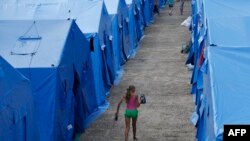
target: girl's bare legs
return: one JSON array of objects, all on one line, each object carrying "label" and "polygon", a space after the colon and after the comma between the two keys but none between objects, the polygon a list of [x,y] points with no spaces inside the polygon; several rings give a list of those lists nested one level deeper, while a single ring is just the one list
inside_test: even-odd
[{"label": "girl's bare legs", "polygon": [[169,11],[169,15],[172,16],[173,14],[173,7],[170,7]]},{"label": "girl's bare legs", "polygon": [[180,3],[180,14],[183,15],[184,4],[184,0],[181,0]]},{"label": "girl's bare legs", "polygon": [[136,118],[132,118],[132,122],[133,132],[133,139],[136,140],[137,139],[136,134],[136,129],[137,117]]},{"label": "girl's bare legs", "polygon": [[125,117],[125,126],[126,124],[125,133],[125,141],[128,141],[128,136],[130,128],[130,118]]}]

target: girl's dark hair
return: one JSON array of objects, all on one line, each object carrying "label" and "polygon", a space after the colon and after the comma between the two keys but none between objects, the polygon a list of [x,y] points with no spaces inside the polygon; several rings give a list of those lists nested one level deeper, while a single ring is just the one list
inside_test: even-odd
[{"label": "girl's dark hair", "polygon": [[135,86],[131,85],[130,85],[128,89],[127,87],[126,97],[125,95],[126,103],[128,103],[130,99],[132,93],[135,92]]}]

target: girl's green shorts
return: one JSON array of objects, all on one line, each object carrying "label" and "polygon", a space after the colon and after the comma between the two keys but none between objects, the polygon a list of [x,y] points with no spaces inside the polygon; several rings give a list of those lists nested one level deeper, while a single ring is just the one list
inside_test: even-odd
[{"label": "girl's green shorts", "polygon": [[124,115],[126,116],[124,117],[131,118],[137,118],[138,114],[138,110],[137,109],[135,110],[130,110],[126,109]]}]

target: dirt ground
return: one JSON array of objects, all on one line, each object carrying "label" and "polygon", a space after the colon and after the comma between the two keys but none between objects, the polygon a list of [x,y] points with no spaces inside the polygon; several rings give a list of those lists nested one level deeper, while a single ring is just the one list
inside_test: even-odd
[{"label": "dirt ground", "polygon": [[[190,117],[194,109],[193,105],[192,97],[189,93],[190,89],[189,83],[191,74],[185,66],[186,55],[180,53],[182,44],[185,42],[185,28],[180,26],[181,22],[189,16],[191,11],[191,2],[185,2],[184,15],[180,17],[179,8],[179,3],[176,2],[173,16],[169,16],[168,13],[169,8],[167,6],[162,9],[160,16],[155,16],[154,23],[145,29],[145,37],[141,43],[140,48],[135,58],[128,61],[124,67],[124,76],[121,82],[118,86],[114,86],[111,90],[111,94],[109,98],[110,108],[93,124],[87,129],[85,133],[81,135],[81,141],[124,141],[124,131],[125,125],[123,113],[125,108],[125,104],[123,104],[120,110],[118,121],[114,121],[114,115],[118,101],[125,92],[126,88],[131,84],[137,86],[137,94],[145,94],[147,98],[147,103],[139,108],[139,112],[137,134],[139,141],[194,141],[196,131],[190,121]],[[129,135],[129,139],[132,140],[132,128]]]}]

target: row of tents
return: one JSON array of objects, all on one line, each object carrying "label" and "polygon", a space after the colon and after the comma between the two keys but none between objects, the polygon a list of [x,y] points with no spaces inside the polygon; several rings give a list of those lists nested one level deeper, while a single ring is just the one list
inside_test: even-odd
[{"label": "row of tents", "polygon": [[187,62],[194,64],[194,67],[191,81],[192,87],[191,93],[193,94],[195,105],[195,111],[191,118],[192,121],[197,128],[197,133],[196,138],[200,141],[218,141],[223,140],[224,125],[235,125],[250,124],[250,113],[249,109],[250,103],[249,87],[250,83],[249,79],[250,77],[250,42],[249,38],[250,32],[250,1],[244,0],[192,0],[192,47],[190,50]]},{"label": "row of tents", "polygon": [[[0,0],[0,113],[0,141],[69,141],[73,139],[76,133],[83,133],[85,129],[99,117],[110,106],[106,99],[109,94],[110,88],[114,85],[118,85],[122,77],[123,71],[122,66],[131,58],[135,55],[139,47],[139,43],[144,35],[144,28],[153,22],[153,14],[154,0]],[[165,0],[159,0],[159,6],[163,7],[166,2]]]}]

